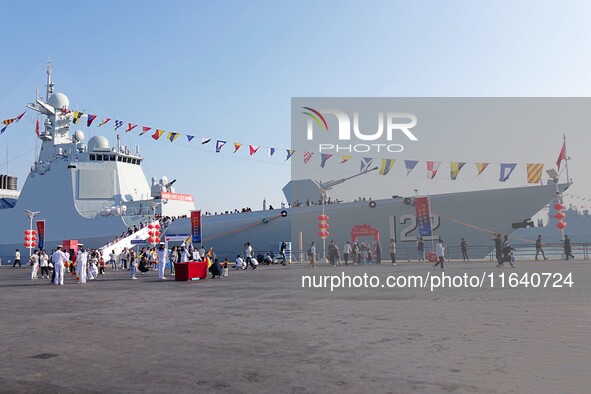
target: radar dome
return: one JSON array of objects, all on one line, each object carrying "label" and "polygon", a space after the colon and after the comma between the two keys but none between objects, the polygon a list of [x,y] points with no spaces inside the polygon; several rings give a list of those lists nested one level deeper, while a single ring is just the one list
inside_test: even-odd
[{"label": "radar dome", "polygon": [[82,130],[77,130],[74,134],[74,140],[77,142],[82,142],[84,139],[84,132],[83,134]]},{"label": "radar dome", "polygon": [[109,150],[109,144],[108,139],[102,136],[95,136],[89,139],[87,146],[88,146],[88,151],[92,152],[95,151],[102,151]]},{"label": "radar dome", "polygon": [[68,108],[69,104],[69,100],[65,94],[61,93],[55,93],[50,96],[48,100],[48,104],[55,108],[61,109],[62,108]]}]

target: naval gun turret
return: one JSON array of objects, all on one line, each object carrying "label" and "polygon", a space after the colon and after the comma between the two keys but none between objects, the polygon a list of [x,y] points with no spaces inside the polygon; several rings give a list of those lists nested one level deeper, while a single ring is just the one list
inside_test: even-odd
[{"label": "naval gun turret", "polygon": [[161,193],[175,193],[175,189],[171,186],[177,181],[175,180],[169,181],[167,177],[163,176],[156,184],[156,178],[152,176],[151,182],[152,180],[151,191],[151,196],[154,198],[161,198]]}]

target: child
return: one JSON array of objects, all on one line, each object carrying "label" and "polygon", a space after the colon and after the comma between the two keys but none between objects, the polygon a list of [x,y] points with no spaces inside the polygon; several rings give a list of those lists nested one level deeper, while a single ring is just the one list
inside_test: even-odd
[{"label": "child", "polygon": [[98,263],[99,269],[99,274],[104,275],[105,273],[105,263],[104,259],[101,254],[99,257]]}]

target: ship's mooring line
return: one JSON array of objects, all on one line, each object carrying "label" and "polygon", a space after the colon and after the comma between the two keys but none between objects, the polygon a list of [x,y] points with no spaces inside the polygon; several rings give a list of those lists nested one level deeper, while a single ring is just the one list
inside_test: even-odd
[{"label": "ship's mooring line", "polygon": [[[208,241],[216,239],[221,237],[239,232],[253,227],[265,223],[261,221],[262,222],[258,222],[247,225],[233,230],[210,237],[205,237],[204,240]],[[267,222],[274,220],[282,216],[280,214],[269,218],[267,218]]]},{"label": "ship's mooring line", "polygon": [[[491,234],[495,234],[497,232],[492,230],[491,230],[468,223],[460,220],[434,212],[432,212],[432,213],[437,215],[442,218],[449,220],[453,222],[464,226],[472,229]],[[528,243],[535,243],[535,241],[530,240],[519,237],[512,237],[512,239],[514,239]]]}]

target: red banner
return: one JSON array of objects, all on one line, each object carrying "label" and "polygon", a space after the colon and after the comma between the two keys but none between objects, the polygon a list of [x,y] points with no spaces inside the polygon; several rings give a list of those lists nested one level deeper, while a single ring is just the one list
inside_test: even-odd
[{"label": "red banner", "polygon": [[430,219],[430,212],[429,201],[428,197],[415,197],[414,202],[419,233],[422,236],[431,236],[432,234]]},{"label": "red banner", "polygon": [[191,229],[192,243],[197,243],[197,244],[202,242],[201,229],[201,211],[199,210],[197,211],[191,211],[191,217],[190,215],[191,225]]},{"label": "red banner", "polygon": [[180,194],[176,193],[162,192],[161,195],[161,199],[174,200],[190,202],[193,202],[193,196],[189,194]]},{"label": "red banner", "polygon": [[39,249],[43,249],[44,248],[45,224],[45,220],[37,220],[36,223],[37,227],[38,239],[38,245]]}]

